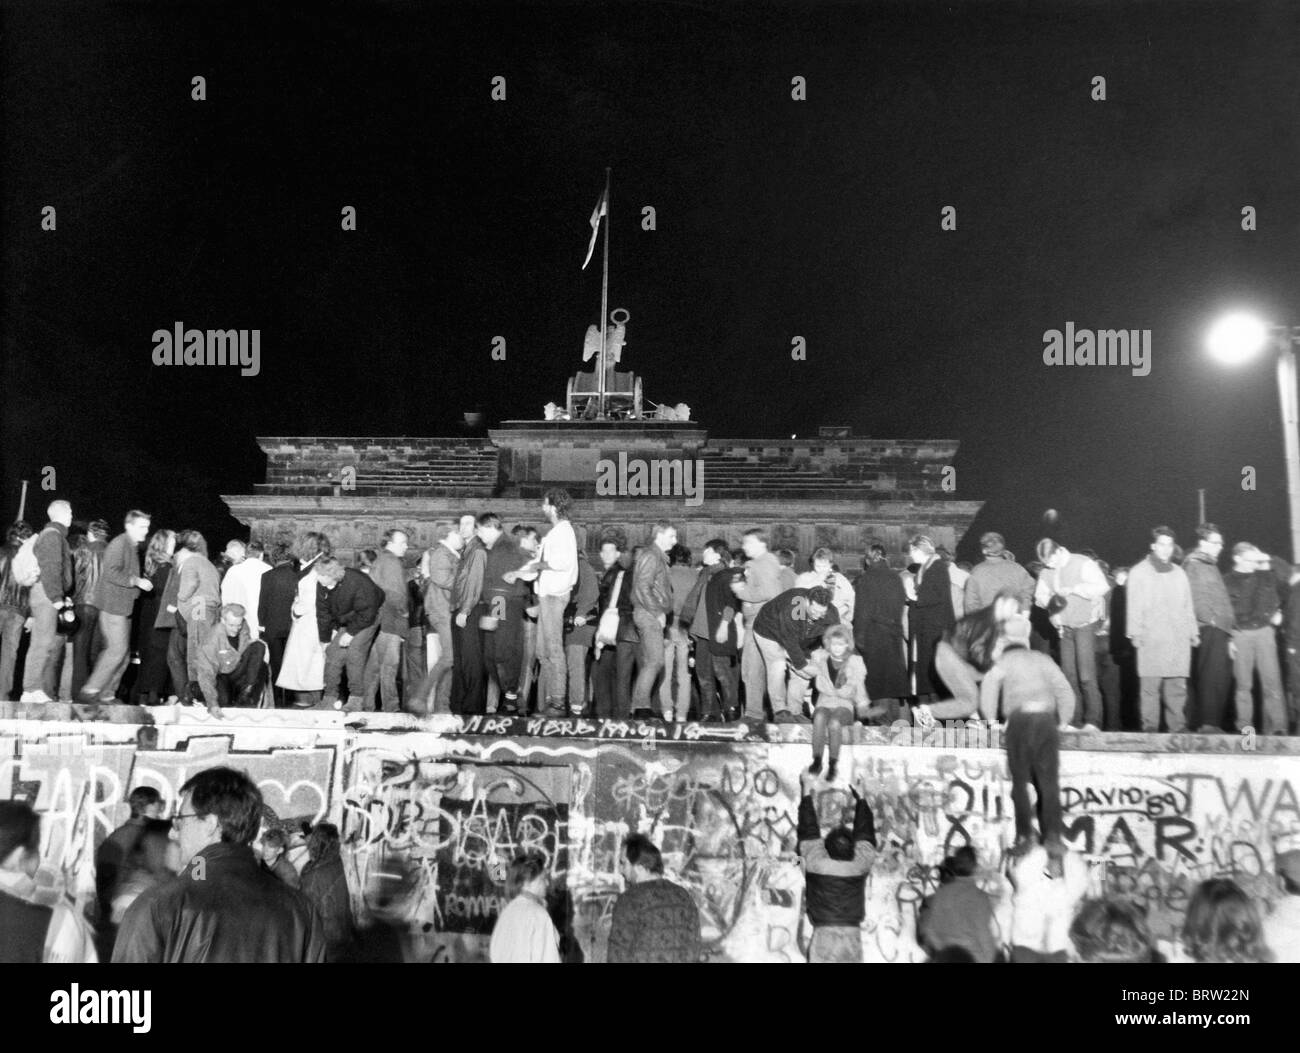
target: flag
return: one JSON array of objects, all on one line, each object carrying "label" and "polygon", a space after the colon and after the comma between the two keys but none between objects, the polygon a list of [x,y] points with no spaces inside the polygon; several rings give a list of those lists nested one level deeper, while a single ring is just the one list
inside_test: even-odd
[{"label": "flag", "polygon": [[586,258],[582,267],[584,270],[589,263],[593,253],[599,229],[600,218],[608,215],[608,188],[608,180],[589,221],[592,228],[592,233]]}]

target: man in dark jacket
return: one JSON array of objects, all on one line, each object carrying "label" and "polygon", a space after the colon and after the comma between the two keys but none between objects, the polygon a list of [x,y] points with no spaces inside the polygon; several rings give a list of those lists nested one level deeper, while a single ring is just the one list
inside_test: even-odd
[{"label": "man in dark jacket", "polygon": [[690,891],[664,878],[661,853],[649,838],[641,834],[631,834],[625,842],[621,870],[627,888],[615,902],[609,933],[606,961],[610,963],[698,963],[701,955],[701,925],[699,911]]},{"label": "man in dark jacket", "polygon": [[631,577],[631,597],[633,609],[633,623],[639,634],[637,657],[638,670],[632,694],[633,716],[654,717],[651,694],[658,675],[664,665],[664,632],[672,607],[672,590],[666,553],[677,543],[677,529],[666,520],[654,523],[651,542],[642,547],[635,561]]},{"label": "man in dark jacket", "polygon": [[577,583],[565,611],[564,640],[568,684],[567,693],[569,712],[576,717],[589,715],[588,656],[591,650],[600,613],[599,606],[600,585],[594,568],[584,552],[585,542],[583,529],[578,528],[579,541],[578,574]]},{"label": "man in dark jacket", "polygon": [[133,509],[125,518],[124,532],[113,539],[104,552],[93,602],[98,612],[99,630],[104,646],[78,700],[90,703],[113,703],[123,674],[129,661],[131,618],[138,596],[153,589],[152,582],[141,574],[140,549],[148,534],[150,523],[149,514]]},{"label": "man in dark jacket", "polygon": [[800,777],[803,794],[800,802],[797,835],[799,852],[806,879],[805,905],[814,930],[808,958],[812,963],[862,963],[861,924],[865,917],[865,888],[876,851],[874,820],[870,807],[855,788],[851,789],[855,804],[853,829],[838,824],[823,839],[812,792],[815,776],[803,771]]},{"label": "man in dark jacket", "polygon": [[345,666],[348,680],[348,699],[342,710],[349,712],[361,710],[364,699],[364,670],[379,624],[379,612],[385,600],[384,590],[367,575],[353,568],[344,568],[333,556],[324,558],[317,563],[317,574],[329,600],[323,605],[332,635],[325,650],[324,687],[321,708],[339,708],[340,684]]},{"label": "man in dark jacket", "polygon": [[820,586],[811,589],[803,588],[788,589],[762,606],[752,628],[766,666],[768,695],[771,700],[775,723],[808,723],[807,717],[790,709],[786,685],[787,672],[811,680],[814,674],[809,665],[810,652],[817,647],[826,627],[839,623],[838,613],[832,604],[830,590]]},{"label": "man in dark jacket", "polygon": [[384,532],[383,547],[371,570],[372,580],[384,591],[385,599],[379,614],[379,629],[374,646],[378,662],[381,701],[383,712],[397,712],[400,708],[397,679],[402,659],[402,648],[409,630],[409,597],[403,560],[410,543],[406,531],[395,528]]},{"label": "man in dark jacket", "polygon": [[501,531],[501,518],[494,513],[486,512],[477,517],[474,535],[465,546],[455,572],[450,601],[454,614],[452,625],[453,647],[452,711],[468,715],[481,714],[486,711],[486,690],[479,619],[488,547],[484,541],[485,536],[495,538]]},{"label": "man in dark jacket", "polygon": [[884,547],[876,542],[870,546],[863,573],[854,584],[855,608],[853,624],[855,644],[867,667],[867,691],[874,704],[884,708],[883,721],[888,724],[898,719],[900,699],[910,694],[904,624],[907,607],[907,595],[901,576],[888,565]]},{"label": "man in dark jacket", "polygon": [[1229,645],[1236,618],[1217,562],[1224,545],[1222,534],[1214,524],[1208,523],[1197,528],[1198,545],[1184,560],[1183,568],[1191,588],[1193,606],[1199,630],[1199,642],[1193,655],[1194,693],[1188,707],[1188,728],[1215,732],[1223,730],[1232,673]]},{"label": "man in dark jacket", "polygon": [[223,605],[217,625],[209,627],[196,659],[196,678],[210,713],[220,718],[222,705],[231,705],[237,708],[256,708],[261,701],[268,671],[264,641],[253,641],[242,604]]},{"label": "man in dark jacket", "polygon": [[72,556],[66,539],[72,520],[72,508],[66,500],[55,500],[47,509],[49,520],[35,541],[34,553],[40,568],[40,579],[30,587],[29,598],[33,623],[24,669],[22,702],[43,703],[53,701],[57,692],[63,657],[62,641],[57,632],[58,612],[69,603],[73,584]]},{"label": "man in dark jacket", "polygon": [[26,522],[16,522],[8,528],[4,546],[0,547],[0,701],[11,701],[14,685],[17,655],[26,621],[30,615],[29,589],[18,584],[13,574],[12,561],[22,542],[32,535],[31,527]]},{"label": "man in dark jacket", "polygon": [[114,963],[230,962],[293,963],[324,962],[326,949],[321,919],[308,899],[260,866],[251,847],[257,835],[263,811],[263,795],[245,773],[217,766],[197,773],[180,788],[180,807],[175,819],[184,870],[173,879],[144,891],[129,908],[121,924],[113,956]]},{"label": "man in dark jacket", "polygon": [[99,627],[98,584],[108,540],[108,524],[102,520],[95,520],[83,529],[76,524],[69,530],[68,540],[73,559],[73,590],[70,598],[80,624],[76,632],[70,636],[73,663],[71,681],[71,697],[79,700],[96,661],[105,644]]},{"label": "man in dark jacket", "polygon": [[[687,624],[695,646],[695,672],[700,698],[700,719],[706,722],[717,722],[731,718],[738,709],[739,659],[739,633],[737,628],[741,605],[729,586],[737,575],[733,573],[731,552],[723,539],[715,538],[705,544],[702,557],[703,563],[695,584],[683,605],[682,620]],[[718,702],[719,684],[722,696],[721,711]]]},{"label": "man in dark jacket", "polygon": [[518,535],[502,532],[483,537],[487,549],[480,606],[483,629],[481,638],[485,677],[499,688],[497,713],[510,716],[519,714],[519,688],[524,654],[525,612],[531,592],[529,583],[517,579],[517,574],[529,561],[529,554],[521,547]]},{"label": "man in dark jacket", "polygon": [[1236,626],[1232,634],[1237,718],[1240,725],[1253,724],[1253,686],[1255,672],[1259,673],[1263,698],[1259,730],[1262,735],[1287,734],[1287,716],[1284,705],[1277,649],[1276,628],[1282,620],[1277,584],[1268,565],[1270,559],[1250,543],[1242,541],[1233,548],[1234,569],[1224,574],[1224,583],[1233,607]]}]

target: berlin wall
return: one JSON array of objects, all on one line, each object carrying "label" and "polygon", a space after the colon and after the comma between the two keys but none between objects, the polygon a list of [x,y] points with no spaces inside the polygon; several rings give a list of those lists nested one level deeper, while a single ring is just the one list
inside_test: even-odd
[{"label": "berlin wall", "polygon": [[[485,961],[489,933],[501,907],[506,864],[516,851],[533,848],[545,853],[572,937],[588,962],[602,962],[613,904],[621,889],[619,847],[627,831],[645,831],[661,846],[669,875],[691,891],[702,913],[705,955],[709,961],[802,962],[809,938],[795,841],[800,772],[811,760],[807,742],[765,740],[765,735],[799,736],[801,728],[744,729],[530,719],[369,717],[346,726],[341,715],[250,711],[232,721],[159,711],[154,725],[0,719],[0,797],[29,799],[43,816],[41,885],[84,898],[93,893],[93,849],[128,814],[125,795],[137,785],[155,786],[171,804],[181,783],[201,768],[224,763],[247,771],[264,793],[268,821],[292,830],[323,818],[340,825],[356,913],[394,933],[407,961]],[[1275,850],[1300,846],[1300,760],[1281,739],[1247,744],[1225,736],[1201,745],[1151,735],[1144,750],[1062,751],[1062,798],[1070,845],[1088,857],[1093,890],[1128,893],[1146,902],[1159,939],[1177,932],[1193,885],[1210,876],[1229,875],[1267,902],[1277,895],[1271,872]],[[937,887],[939,861],[967,842],[979,850],[982,884],[995,898],[1004,927],[1010,910],[1001,857],[1014,838],[1010,785],[1002,749],[952,747],[940,735],[917,741],[910,732],[844,748],[840,769],[874,809],[880,851],[868,885],[864,943],[868,961],[920,961],[914,926],[922,899]],[[850,804],[845,789],[823,789],[816,804],[826,823]]]}]

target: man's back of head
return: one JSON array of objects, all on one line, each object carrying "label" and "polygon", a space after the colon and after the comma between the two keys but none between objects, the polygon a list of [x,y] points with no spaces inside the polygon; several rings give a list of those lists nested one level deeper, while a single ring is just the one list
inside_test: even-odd
[{"label": "man's back of head", "polygon": [[833,860],[841,862],[850,862],[854,857],[855,846],[851,832],[846,826],[841,825],[832,830],[825,836],[824,843],[828,856]]}]

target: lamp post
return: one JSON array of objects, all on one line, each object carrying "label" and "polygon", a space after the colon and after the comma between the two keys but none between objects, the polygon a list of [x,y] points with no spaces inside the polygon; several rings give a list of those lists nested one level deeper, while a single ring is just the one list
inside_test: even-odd
[{"label": "lamp post", "polygon": [[1300,342],[1300,327],[1270,325],[1250,315],[1234,314],[1223,318],[1212,327],[1207,337],[1207,348],[1216,359],[1228,365],[1240,365],[1248,362],[1271,345],[1277,352],[1277,374],[1283,430],[1292,560],[1300,563],[1300,398],[1297,387],[1296,345]]}]

